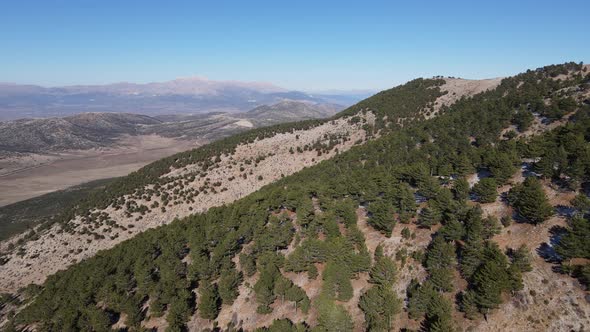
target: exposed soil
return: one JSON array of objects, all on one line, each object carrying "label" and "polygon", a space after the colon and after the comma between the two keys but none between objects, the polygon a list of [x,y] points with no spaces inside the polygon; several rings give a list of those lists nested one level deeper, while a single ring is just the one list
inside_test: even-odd
[{"label": "exposed soil", "polygon": [[126,175],[154,161],[198,146],[197,142],[162,137],[154,135],[144,135],[140,136],[126,136],[121,139],[117,147],[65,152],[61,153],[17,155],[5,158],[0,160],[0,206],[9,204],[51,192],[94,180],[122,176]]},{"label": "exposed soil", "polygon": [[437,98],[433,106],[434,110],[431,114],[426,116],[426,118],[433,118],[443,106],[450,106],[463,97],[467,97],[475,95],[482,92],[496,88],[501,82],[503,78],[497,78],[477,80],[472,80],[456,78],[444,78],[445,82],[440,88],[440,90],[447,93]]}]

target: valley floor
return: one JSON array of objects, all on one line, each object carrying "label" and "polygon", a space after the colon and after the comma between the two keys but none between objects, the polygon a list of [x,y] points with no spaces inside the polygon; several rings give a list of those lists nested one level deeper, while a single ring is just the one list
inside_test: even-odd
[{"label": "valley floor", "polygon": [[62,153],[28,155],[7,157],[0,160],[0,206],[6,205],[94,180],[122,176],[126,175],[154,161],[202,145],[198,142],[169,138],[153,135],[122,137],[117,147],[102,149],[96,149],[81,151],[70,151]]}]

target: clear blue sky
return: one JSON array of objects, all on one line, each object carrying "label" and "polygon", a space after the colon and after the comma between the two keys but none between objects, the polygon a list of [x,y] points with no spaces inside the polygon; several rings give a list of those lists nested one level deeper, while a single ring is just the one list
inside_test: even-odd
[{"label": "clear blue sky", "polygon": [[418,76],[449,75],[470,78],[482,78],[508,75],[547,64],[574,61],[590,62],[590,1],[354,1],[218,1],[112,1],[2,0],[0,4],[0,81],[49,85],[110,83],[120,81],[142,82],[159,81],[196,75],[225,80],[267,81],[289,88],[303,90],[342,89],[379,89],[393,86]]}]

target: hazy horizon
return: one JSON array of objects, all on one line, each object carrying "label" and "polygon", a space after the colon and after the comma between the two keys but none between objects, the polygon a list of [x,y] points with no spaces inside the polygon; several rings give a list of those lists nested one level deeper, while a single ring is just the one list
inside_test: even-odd
[{"label": "hazy horizon", "polygon": [[47,86],[90,85],[126,82],[142,83],[167,81],[178,77],[203,76],[216,80],[268,82],[290,90],[311,91],[334,90],[381,90],[418,77],[455,76],[474,79],[507,76],[544,65],[569,61],[590,61],[590,45],[587,41],[587,15],[590,5],[587,1],[561,1],[562,10],[556,10],[552,1],[495,2],[483,4],[464,1],[421,3],[397,3],[378,1],[349,4],[334,1],[285,3],[265,1],[241,2],[199,2],[173,1],[166,4],[130,1],[81,2],[77,1],[25,1],[0,3],[0,39],[4,45],[0,57],[0,81]]}]

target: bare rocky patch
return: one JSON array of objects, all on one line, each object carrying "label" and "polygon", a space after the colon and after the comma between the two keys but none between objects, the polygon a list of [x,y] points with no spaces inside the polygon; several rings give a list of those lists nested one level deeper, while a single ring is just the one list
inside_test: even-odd
[{"label": "bare rocky patch", "polygon": [[[201,166],[195,164],[172,170],[162,177],[172,179],[165,188],[160,188],[158,194],[148,194],[146,189],[153,189],[152,185],[145,188],[143,194],[134,193],[121,198],[126,202],[121,206],[110,206],[103,211],[94,210],[91,217],[78,216],[69,222],[70,232],[63,232],[61,225],[54,225],[35,240],[27,242],[6,256],[9,260],[2,268],[0,276],[0,291],[12,292],[31,283],[42,283],[47,276],[95,254],[100,250],[107,249],[146,230],[169,223],[176,218],[180,218],[237,200],[281,178],[331,158],[365,140],[366,134],[362,128],[363,122],[353,123],[346,117],[305,130],[297,130],[239,145],[233,154],[223,156],[204,172]],[[366,113],[363,118],[368,122],[374,121],[372,113]]]},{"label": "bare rocky patch", "polygon": [[434,117],[440,110],[444,106],[449,106],[464,97],[469,97],[486,91],[495,89],[501,82],[503,78],[497,78],[477,80],[472,80],[456,78],[443,78],[445,82],[440,88],[441,92],[446,92],[445,94],[437,98],[435,102],[431,106],[431,111],[424,116],[428,119]]}]

